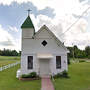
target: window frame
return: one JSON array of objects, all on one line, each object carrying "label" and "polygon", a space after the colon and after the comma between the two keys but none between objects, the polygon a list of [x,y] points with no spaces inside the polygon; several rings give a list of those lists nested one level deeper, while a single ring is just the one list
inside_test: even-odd
[{"label": "window frame", "polygon": [[61,56],[56,56],[56,69],[61,69]]},{"label": "window frame", "polygon": [[45,47],[48,43],[47,42],[46,40],[43,40],[41,44]]},{"label": "window frame", "polygon": [[[33,56],[27,56],[27,68],[29,69],[33,69]],[[30,63],[30,64],[29,65],[29,63]],[[30,65],[31,65],[31,66],[30,67]]]}]

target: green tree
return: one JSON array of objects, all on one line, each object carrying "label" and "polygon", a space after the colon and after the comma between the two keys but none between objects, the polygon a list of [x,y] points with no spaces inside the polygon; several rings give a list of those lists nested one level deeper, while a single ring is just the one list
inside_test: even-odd
[{"label": "green tree", "polygon": [[86,46],[85,51],[87,58],[89,58],[90,56],[90,46]]}]

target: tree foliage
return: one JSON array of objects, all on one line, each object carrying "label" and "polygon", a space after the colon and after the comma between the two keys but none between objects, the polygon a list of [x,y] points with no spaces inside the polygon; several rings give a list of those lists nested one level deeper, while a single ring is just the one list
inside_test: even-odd
[{"label": "tree foliage", "polygon": [[[85,50],[81,50],[75,45],[72,47],[67,47],[70,52],[69,54],[68,52],[68,58],[73,58],[74,55],[74,58],[89,58],[90,60],[90,46],[86,46]],[[4,49],[2,50],[0,50],[0,55],[3,56],[20,56],[21,55],[21,51],[17,52],[16,50]],[[69,61],[68,62],[69,64]]]},{"label": "tree foliage", "polygon": [[16,50],[4,49],[5,50],[0,50],[0,55],[3,56],[20,56],[21,55],[21,51],[17,52]]},{"label": "tree foliage", "polygon": [[72,47],[67,47],[70,52],[69,54],[68,54],[70,58],[73,58],[74,55],[74,58],[90,58],[90,46],[88,46],[84,49],[86,50],[81,50],[75,45]]}]

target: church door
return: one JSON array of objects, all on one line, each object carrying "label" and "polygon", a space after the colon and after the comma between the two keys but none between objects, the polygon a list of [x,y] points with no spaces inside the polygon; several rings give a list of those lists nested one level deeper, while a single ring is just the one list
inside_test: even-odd
[{"label": "church door", "polygon": [[50,71],[49,64],[49,60],[47,59],[41,59],[40,62],[40,76],[48,76]]}]

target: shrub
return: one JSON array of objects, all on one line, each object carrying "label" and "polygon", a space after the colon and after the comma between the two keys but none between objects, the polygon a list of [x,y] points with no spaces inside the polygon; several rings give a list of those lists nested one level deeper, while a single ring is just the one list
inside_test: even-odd
[{"label": "shrub", "polygon": [[68,78],[68,74],[66,70],[62,71],[64,72],[58,73],[57,74],[52,77],[54,78]]},{"label": "shrub", "polygon": [[31,79],[32,78],[38,77],[37,76],[36,72],[31,72],[30,75]]},{"label": "shrub", "polygon": [[24,74],[20,77],[25,78],[29,78],[29,74]]},{"label": "shrub", "polygon": [[85,62],[85,60],[79,60],[79,62]]},{"label": "shrub", "polygon": [[65,69],[62,73],[62,76],[67,78],[68,76],[68,74],[66,70]]},{"label": "shrub", "polygon": [[36,73],[37,72],[32,72],[28,74],[24,74],[20,77],[25,78],[34,78],[38,77]]},{"label": "shrub", "polygon": [[61,73],[57,73],[57,74],[52,77],[54,78],[58,78],[62,76],[62,74]]}]

